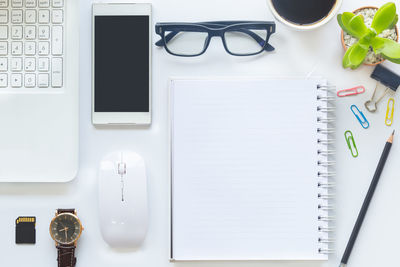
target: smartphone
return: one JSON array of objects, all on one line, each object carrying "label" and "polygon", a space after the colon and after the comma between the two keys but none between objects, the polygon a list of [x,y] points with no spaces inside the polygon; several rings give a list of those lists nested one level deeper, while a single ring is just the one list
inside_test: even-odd
[{"label": "smartphone", "polygon": [[151,124],[151,8],[151,4],[100,4],[93,4],[92,41],[92,119],[93,125],[118,124],[128,124],[147,125]]}]

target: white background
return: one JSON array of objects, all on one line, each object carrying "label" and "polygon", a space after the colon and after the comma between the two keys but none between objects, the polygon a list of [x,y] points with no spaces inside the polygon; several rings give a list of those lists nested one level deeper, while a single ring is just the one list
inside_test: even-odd
[{"label": "white background", "polygon": [[[180,58],[172,56],[153,46],[153,125],[149,128],[136,129],[128,128],[94,128],[90,122],[91,85],[91,0],[81,0],[79,18],[81,23],[80,34],[80,170],[76,180],[66,184],[0,184],[0,248],[1,266],[56,266],[56,250],[48,232],[48,226],[56,208],[76,208],[85,227],[76,252],[78,259],[77,266],[155,266],[159,267],[176,265],[182,267],[206,266],[212,267],[273,266],[290,267],[337,266],[373,174],[385,141],[391,130],[397,127],[400,121],[399,107],[397,103],[393,127],[388,128],[384,123],[387,99],[382,100],[377,113],[371,114],[363,108],[363,103],[372,93],[375,83],[369,76],[373,68],[364,65],[355,71],[345,70],[341,67],[342,49],[339,36],[340,30],[335,20],[313,32],[293,32],[277,22],[277,32],[269,40],[277,51],[253,57],[238,58],[226,54],[220,41],[215,37],[205,55],[195,58]],[[359,96],[337,100],[337,125],[337,211],[336,252],[328,263],[312,262],[213,262],[169,263],[168,185],[167,82],[169,76],[214,76],[280,75],[303,76],[322,75],[341,89],[361,84],[366,86],[368,92]],[[107,153],[119,149],[130,149],[139,153],[144,157],[147,165],[149,192],[150,222],[147,238],[140,249],[120,251],[109,248],[101,238],[98,221],[96,173],[100,159]],[[391,266],[399,264],[400,212],[399,177],[400,161],[399,144],[395,143],[349,262],[351,266]],[[153,22],[170,21],[246,20],[274,20],[264,0],[153,0]],[[15,245],[15,219],[20,215],[33,215],[37,217],[37,245]],[[353,103],[361,107],[372,126],[366,130],[362,129],[348,108]],[[354,160],[349,153],[343,134],[347,128],[353,131],[360,155]],[[380,5],[385,1],[344,0],[341,12],[355,9],[365,4]],[[390,63],[385,64],[400,73],[400,68]],[[293,117],[281,118],[289,123],[296,118],[293,112]],[[285,106],[285,99],[272,99],[268,101],[281,101]],[[153,43],[159,38],[153,33]]]}]

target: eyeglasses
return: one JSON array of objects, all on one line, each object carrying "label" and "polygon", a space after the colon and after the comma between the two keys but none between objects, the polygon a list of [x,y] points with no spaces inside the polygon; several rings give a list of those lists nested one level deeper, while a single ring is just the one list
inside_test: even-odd
[{"label": "eyeglasses", "polygon": [[204,53],[208,48],[211,38],[215,36],[221,37],[224,48],[229,54],[237,56],[249,56],[258,54],[264,51],[273,51],[275,48],[268,43],[270,37],[275,31],[275,23],[267,21],[216,21],[212,22],[188,23],[157,23],[155,26],[156,33],[162,38],[154,44],[160,47],[164,47],[168,53],[177,56],[189,57],[198,56]]}]

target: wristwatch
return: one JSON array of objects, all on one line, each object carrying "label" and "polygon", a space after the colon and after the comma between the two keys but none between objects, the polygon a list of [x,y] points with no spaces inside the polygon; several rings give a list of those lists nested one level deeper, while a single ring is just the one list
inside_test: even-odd
[{"label": "wristwatch", "polygon": [[79,219],[76,214],[76,209],[57,209],[55,216],[51,221],[49,229],[51,237],[55,241],[58,252],[57,260],[58,262],[58,267],[74,267],[76,263],[75,252],[77,241],[80,237],[83,229],[83,227]]}]

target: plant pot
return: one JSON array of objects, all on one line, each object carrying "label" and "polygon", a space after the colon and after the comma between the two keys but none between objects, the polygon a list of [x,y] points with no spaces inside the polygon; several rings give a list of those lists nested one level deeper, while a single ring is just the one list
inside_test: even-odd
[{"label": "plant pot", "polygon": [[[378,7],[372,6],[363,6],[365,7],[361,7],[353,11],[353,13],[355,13],[361,10],[366,9],[379,9]],[[341,30],[341,39],[342,45],[345,51],[348,49],[345,44],[344,37],[344,32],[345,31]],[[362,64],[369,66],[374,66],[380,64],[386,60],[384,59],[380,61],[372,64],[364,63]],[[396,38],[396,42],[398,42],[399,38],[399,33],[397,25],[395,25]]]}]

